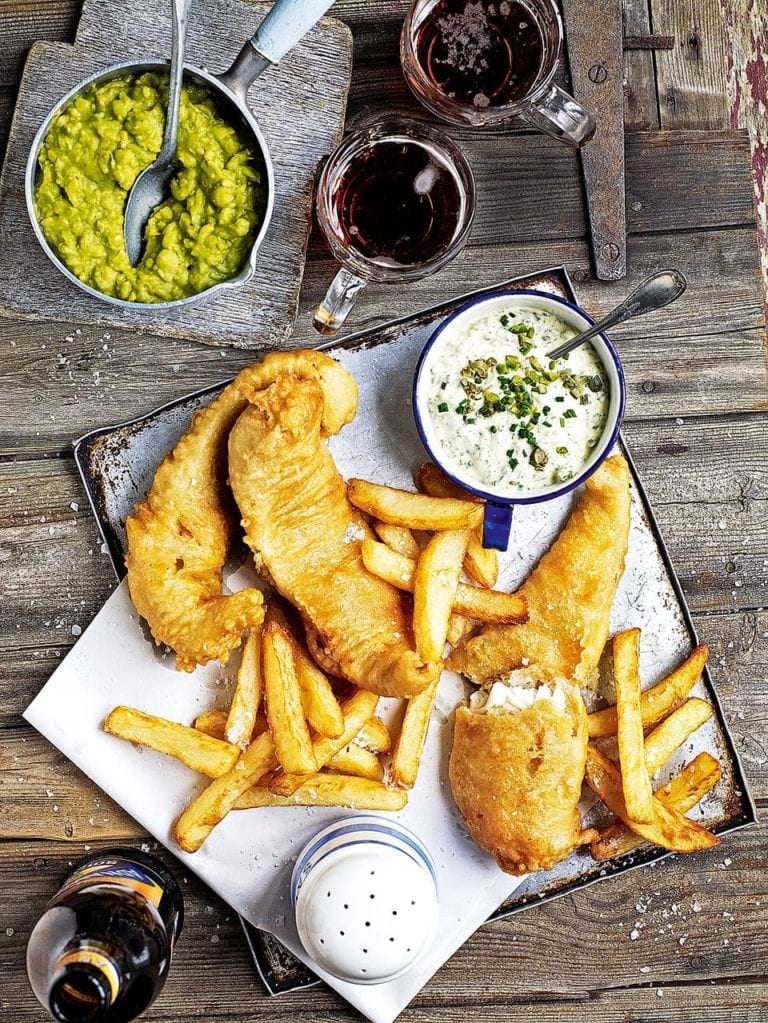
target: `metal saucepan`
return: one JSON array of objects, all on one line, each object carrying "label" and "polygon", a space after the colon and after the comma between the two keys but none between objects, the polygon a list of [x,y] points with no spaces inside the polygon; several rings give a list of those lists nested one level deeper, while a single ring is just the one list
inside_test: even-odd
[{"label": "metal saucepan", "polygon": [[197,67],[185,64],[185,79],[196,81],[206,86],[225,103],[232,116],[232,121],[244,126],[262,157],[267,196],[263,220],[245,264],[238,274],[194,295],[168,302],[146,303],[125,300],[105,294],[79,280],[59,258],[43,234],[35,209],[34,194],[39,152],[52,122],[61,111],[88,87],[127,74],[140,74],[151,71],[168,73],[169,61],[129,62],[111,66],[83,80],[56,104],[39,128],[30,151],[25,174],[25,193],[28,212],[36,236],[42,248],[58,270],[83,291],[115,306],[152,310],[172,308],[198,301],[223,289],[241,285],[253,276],[257,255],[269,226],[274,204],[274,173],[268,149],[258,124],[246,102],[248,89],[261,74],[294,47],[332,5],[333,0],[277,0],[252,37],[244,45],[231,67],[223,73],[216,75]]}]

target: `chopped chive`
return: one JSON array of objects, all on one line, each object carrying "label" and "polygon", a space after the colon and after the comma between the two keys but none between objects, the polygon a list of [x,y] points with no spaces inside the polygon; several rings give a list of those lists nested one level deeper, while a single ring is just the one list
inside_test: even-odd
[{"label": "chopped chive", "polygon": [[564,413],[564,418],[576,418],[577,412],[573,409],[567,409]]},{"label": "chopped chive", "polygon": [[450,409],[446,402],[442,402],[437,406],[437,410],[442,413],[446,412]]}]

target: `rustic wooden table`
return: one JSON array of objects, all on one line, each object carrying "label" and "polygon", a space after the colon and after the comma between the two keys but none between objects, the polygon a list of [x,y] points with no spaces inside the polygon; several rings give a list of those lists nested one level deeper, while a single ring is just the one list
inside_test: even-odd
[{"label": "rustic wooden table", "polygon": [[[768,501],[764,300],[752,193],[754,188],[766,267],[766,32],[762,0],[684,0],[625,0],[625,32],[675,35],[673,50],[626,54],[627,175],[629,280],[621,285],[598,284],[591,276],[575,155],[538,135],[455,133],[471,159],[480,185],[480,211],[469,249],[443,273],[409,289],[371,289],[356,312],[354,326],[366,326],[498,279],[559,262],[566,264],[587,307],[598,313],[651,270],[669,262],[690,276],[689,295],[666,313],[614,332],[628,369],[629,403],[626,431],[703,639],[711,646],[713,673],[760,807],[768,805],[768,611]],[[24,949],[31,926],[66,864],[93,847],[146,840],[138,827],[21,720],[19,716],[115,585],[71,458],[71,439],[91,428],[119,421],[229,375],[248,361],[248,355],[126,332],[0,320],[2,399],[0,406],[0,576],[2,589],[0,707],[0,1021],[18,1023],[42,1019],[24,978]],[[484,928],[440,971],[402,1019],[505,1021],[727,1020],[763,1022],[768,1014],[768,893],[765,825],[732,836],[710,854],[675,858]],[[188,898],[186,930],[164,995],[145,1019],[175,1021],[356,1019],[356,1014],[324,987],[272,999],[264,997],[234,914],[192,877],[183,877]],[[349,118],[393,108],[416,113],[397,66],[397,41],[404,0],[338,0],[334,11],[354,28],[355,64]],[[35,38],[70,40],[78,17],[78,0],[0,0],[0,138],[6,136],[25,52]],[[314,341],[308,315],[332,274],[331,261],[315,237],[305,281],[297,336]]]}]

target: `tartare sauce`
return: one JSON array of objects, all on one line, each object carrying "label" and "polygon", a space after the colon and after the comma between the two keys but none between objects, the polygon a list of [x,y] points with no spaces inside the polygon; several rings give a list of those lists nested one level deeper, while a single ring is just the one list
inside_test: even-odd
[{"label": "tartare sauce", "polygon": [[572,479],[587,462],[604,431],[609,403],[609,385],[600,360],[591,344],[584,344],[554,362],[545,353],[574,336],[577,331],[549,311],[512,306],[505,310],[486,314],[446,336],[440,354],[431,367],[427,384],[428,410],[434,434],[443,452],[468,482],[510,492],[533,491]]}]

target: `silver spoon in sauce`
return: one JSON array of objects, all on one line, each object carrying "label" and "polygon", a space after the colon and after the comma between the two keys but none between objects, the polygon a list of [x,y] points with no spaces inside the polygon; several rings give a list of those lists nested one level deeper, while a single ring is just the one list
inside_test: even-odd
[{"label": "silver spoon in sauce", "polygon": [[666,306],[681,296],[687,287],[687,280],[680,271],[669,269],[655,274],[647,278],[620,304],[596,324],[547,353],[548,358],[556,360],[585,342],[615,325]]},{"label": "silver spoon in sauce", "polygon": [[168,99],[162,147],[156,159],[138,175],[131,188],[126,204],[124,216],[124,237],[127,254],[132,266],[136,266],[140,260],[144,249],[146,225],[153,210],[167,197],[171,180],[176,170],[176,152],[187,24],[192,0],[173,0],[173,34]]}]

